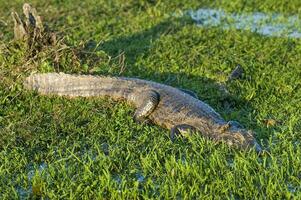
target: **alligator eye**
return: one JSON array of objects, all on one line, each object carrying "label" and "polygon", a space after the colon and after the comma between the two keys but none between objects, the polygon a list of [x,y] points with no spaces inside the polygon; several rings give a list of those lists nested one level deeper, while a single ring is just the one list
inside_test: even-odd
[{"label": "alligator eye", "polygon": [[233,125],[233,127],[240,128],[244,128],[239,122],[235,121],[230,121],[228,122],[232,128]]}]

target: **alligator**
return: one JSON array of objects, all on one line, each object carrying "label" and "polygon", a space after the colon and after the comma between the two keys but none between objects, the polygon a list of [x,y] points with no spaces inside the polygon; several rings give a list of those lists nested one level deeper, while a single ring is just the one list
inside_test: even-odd
[{"label": "alligator", "polygon": [[232,121],[225,121],[214,109],[204,102],[198,99],[194,93],[189,91],[150,81],[136,78],[103,76],[83,75],[73,75],[62,73],[37,73],[27,77],[24,82],[24,87],[29,90],[33,90],[43,95],[48,95],[52,94],[61,96],[76,97],[109,97],[115,100],[124,100],[136,107],[134,115],[135,120],[141,122],[148,120],[160,126],[170,130],[170,136],[173,141],[180,136],[186,136],[193,133],[198,133],[205,137],[217,142],[223,142],[232,147],[248,150],[253,149],[260,154],[263,150],[254,137],[254,132],[243,128],[238,122]]}]

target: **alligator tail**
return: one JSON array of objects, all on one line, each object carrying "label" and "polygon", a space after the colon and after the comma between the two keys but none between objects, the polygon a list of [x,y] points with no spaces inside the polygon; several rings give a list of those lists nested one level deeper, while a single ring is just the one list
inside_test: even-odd
[{"label": "alligator tail", "polygon": [[108,96],[114,99],[128,99],[136,85],[134,81],[131,81],[125,78],[119,77],[94,76],[88,75],[72,75],[61,73],[46,73],[42,74],[33,74],[26,78],[23,85],[26,89],[30,90],[34,90],[43,95],[53,94],[61,96],[77,97],[78,96],[86,97],[99,96]]}]

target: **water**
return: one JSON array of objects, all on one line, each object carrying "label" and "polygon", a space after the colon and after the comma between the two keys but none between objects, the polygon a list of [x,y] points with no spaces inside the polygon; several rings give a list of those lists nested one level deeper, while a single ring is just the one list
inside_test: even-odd
[{"label": "water", "polygon": [[226,12],[220,9],[201,8],[195,11],[189,11],[188,13],[191,18],[196,22],[198,26],[203,27],[219,27],[224,30],[228,30],[233,29],[250,31],[256,33],[266,36],[276,37],[301,38],[301,21],[297,16],[293,15],[287,17],[281,14],[277,13],[265,13],[259,12],[247,13],[243,13],[239,14]]}]

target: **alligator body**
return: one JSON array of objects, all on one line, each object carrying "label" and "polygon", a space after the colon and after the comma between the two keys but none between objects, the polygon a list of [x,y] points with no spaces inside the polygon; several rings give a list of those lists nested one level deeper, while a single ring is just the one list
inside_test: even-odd
[{"label": "alligator body", "polygon": [[141,121],[145,119],[149,119],[156,124],[171,130],[171,135],[172,139],[179,134],[184,134],[191,131],[199,133],[206,137],[216,141],[223,141],[229,145],[244,149],[248,149],[254,147],[256,151],[260,152],[261,148],[254,138],[254,132],[242,128],[238,123],[225,121],[213,108],[196,98],[190,93],[170,86],[150,81],[133,78],[83,75],[72,75],[61,73],[47,73],[45,74],[34,74],[27,77],[24,83],[25,88],[31,90],[35,90],[39,93],[44,95],[53,94],[64,96],[75,97],[80,96],[85,97],[96,96],[103,97],[107,96],[116,100],[125,100],[137,108],[134,116],[136,120]]}]

